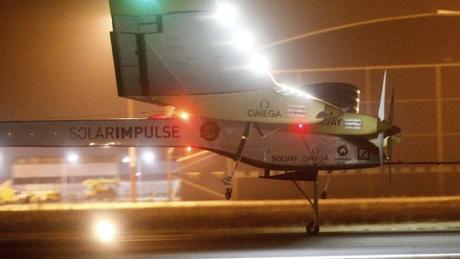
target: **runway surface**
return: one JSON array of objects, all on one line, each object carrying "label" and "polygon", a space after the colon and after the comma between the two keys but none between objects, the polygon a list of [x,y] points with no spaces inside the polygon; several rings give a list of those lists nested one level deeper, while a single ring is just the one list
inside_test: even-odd
[{"label": "runway surface", "polygon": [[315,237],[307,236],[298,229],[294,231],[268,232],[259,233],[247,231],[243,233],[201,233],[150,235],[146,234],[138,235],[126,235],[121,237],[115,243],[101,243],[81,236],[32,234],[19,237],[12,235],[0,235],[0,258],[22,257],[35,258],[183,258],[318,258],[326,259],[345,258],[460,258],[460,231],[425,231],[401,232],[390,231],[382,232],[327,232]]}]

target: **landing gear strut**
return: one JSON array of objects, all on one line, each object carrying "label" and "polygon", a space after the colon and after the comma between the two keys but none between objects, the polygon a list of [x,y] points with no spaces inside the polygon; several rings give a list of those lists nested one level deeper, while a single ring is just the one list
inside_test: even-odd
[{"label": "landing gear strut", "polygon": [[242,157],[245,145],[249,135],[250,129],[253,123],[249,123],[246,127],[240,141],[236,154],[233,167],[230,175],[229,175],[224,179],[224,183],[226,186],[225,199],[229,201],[232,197],[233,185],[233,178],[236,172],[236,170],[240,161]]},{"label": "landing gear strut", "polygon": [[[314,174],[311,181],[312,182],[313,190],[313,195],[311,199],[298,184],[296,180],[292,181],[302,195],[309,203],[313,211],[313,221],[309,222],[306,227],[306,232],[310,235],[316,235],[318,234],[320,230],[319,213],[318,190],[317,176],[318,172],[314,169],[313,174]],[[308,173],[312,173],[311,171]]]},{"label": "landing gear strut", "polygon": [[327,180],[322,193],[321,194],[321,199],[327,199],[327,192],[329,188],[329,186],[331,179],[331,175],[332,171],[328,171],[327,174]]}]

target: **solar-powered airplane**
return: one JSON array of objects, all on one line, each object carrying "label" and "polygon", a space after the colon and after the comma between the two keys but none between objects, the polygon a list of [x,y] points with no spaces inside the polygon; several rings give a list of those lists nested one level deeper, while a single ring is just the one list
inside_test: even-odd
[{"label": "solar-powered airplane", "polygon": [[[193,147],[207,150],[234,159],[234,167],[224,181],[226,188],[226,199],[232,199],[232,183],[239,161],[264,169],[263,179],[292,180],[309,202],[313,210],[313,221],[308,224],[306,229],[309,234],[319,233],[317,176],[320,169],[328,171],[382,166],[387,159],[383,151],[385,137],[391,147],[391,137],[400,131],[392,122],[392,104],[387,119],[385,115],[385,91],[386,72],[383,78],[383,84],[378,116],[359,114],[359,90],[354,86],[343,83],[324,83],[299,87],[294,87],[278,82],[270,72],[268,60],[257,49],[251,34],[242,23],[236,8],[224,1],[216,2],[215,8],[210,8],[209,1],[131,1],[111,0],[110,4],[113,22],[112,45],[119,96],[163,106],[174,107],[175,113],[141,119],[0,122],[0,146],[65,147],[125,147],[129,146],[180,147]],[[309,198],[298,185],[296,181],[309,181],[313,183],[313,198]]]}]

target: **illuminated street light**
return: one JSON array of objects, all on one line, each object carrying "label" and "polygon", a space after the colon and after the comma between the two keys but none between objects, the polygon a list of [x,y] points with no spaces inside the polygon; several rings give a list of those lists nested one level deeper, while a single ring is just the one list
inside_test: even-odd
[{"label": "illuminated street light", "polygon": [[73,153],[69,154],[67,156],[67,161],[73,163],[78,162],[79,158],[79,156],[77,154]]},{"label": "illuminated street light", "polygon": [[439,9],[435,11],[437,12],[436,13],[440,15],[456,16],[460,15],[460,11],[454,10],[443,9]]},{"label": "illuminated street light", "polygon": [[142,159],[143,157],[144,162],[145,162],[149,164],[153,163],[153,162],[155,159],[155,154],[154,156],[153,152],[149,151],[145,151],[143,154]]},{"label": "illuminated street light", "polygon": [[96,222],[94,230],[94,233],[96,237],[99,241],[105,242],[109,242],[114,240],[116,235],[116,229],[114,223],[109,220],[105,219],[101,219]]},{"label": "illuminated street light", "polygon": [[239,14],[235,6],[231,5],[229,2],[225,1],[219,1],[217,4],[213,17],[217,22],[219,24],[223,26],[226,26],[233,25],[237,22]]},{"label": "illuminated street light", "polygon": [[126,156],[122,158],[122,163],[129,163],[131,160],[129,156]]}]

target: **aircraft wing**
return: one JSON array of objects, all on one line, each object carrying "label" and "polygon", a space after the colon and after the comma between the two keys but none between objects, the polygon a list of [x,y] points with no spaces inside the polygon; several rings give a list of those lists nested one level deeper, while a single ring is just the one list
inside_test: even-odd
[{"label": "aircraft wing", "polygon": [[[251,60],[252,53],[231,47],[234,32],[218,25],[210,18],[212,13],[208,11],[199,11],[195,10],[157,14],[147,14],[137,15],[127,12],[112,12],[113,28],[111,35],[119,96],[126,97],[148,102],[152,102],[151,96],[176,96],[206,94],[222,93],[268,89],[273,88],[273,83],[269,76],[256,74],[245,68]],[[111,1],[112,9],[115,4]]]}]

